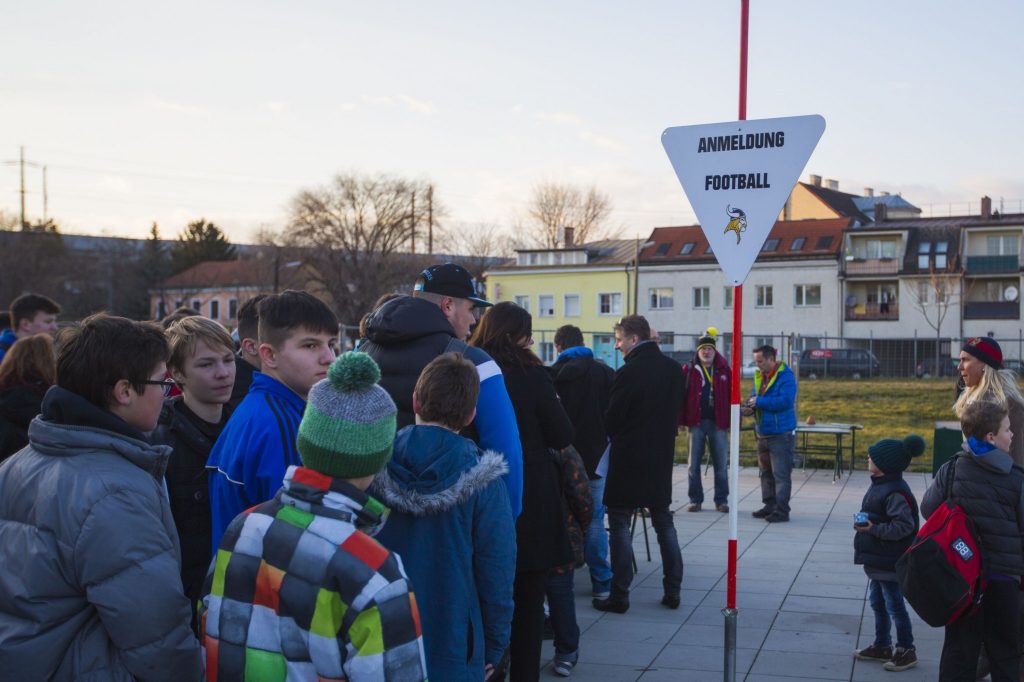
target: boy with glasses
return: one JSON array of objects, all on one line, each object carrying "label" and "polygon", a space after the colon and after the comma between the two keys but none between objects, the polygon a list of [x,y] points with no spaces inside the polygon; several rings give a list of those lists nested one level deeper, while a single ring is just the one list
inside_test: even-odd
[{"label": "boy with glasses", "polygon": [[29,446],[0,465],[0,544],[4,549],[4,567],[0,577],[0,668],[7,679],[107,679],[198,680],[203,674],[199,646],[189,626],[190,610],[179,577],[179,547],[162,481],[171,449],[148,443],[143,434],[154,429],[162,407],[168,345],[159,326],[98,313],[58,337],[57,383],[44,396],[41,413],[29,426]]}]

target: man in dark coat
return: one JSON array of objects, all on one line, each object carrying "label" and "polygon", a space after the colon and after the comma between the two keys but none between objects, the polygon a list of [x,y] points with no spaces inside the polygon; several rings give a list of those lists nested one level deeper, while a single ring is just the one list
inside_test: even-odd
[{"label": "man in dark coat", "polygon": [[584,549],[584,557],[590,571],[593,597],[605,600],[610,594],[611,568],[608,558],[608,538],[604,523],[605,509],[603,503],[605,478],[595,472],[608,443],[605,419],[611,387],[615,377],[614,371],[605,364],[596,360],[591,349],[585,347],[581,329],[572,325],[565,325],[557,330],[554,339],[555,348],[559,355],[551,368],[555,387],[561,402],[575,429],[574,447],[579,452],[587,471],[593,504],[593,518],[588,528]]},{"label": "man in dark coat", "polygon": [[228,404],[229,409],[234,410],[245,397],[252,382],[254,373],[260,371],[260,363],[258,333],[258,308],[261,301],[267,297],[263,293],[245,301],[238,310],[237,319],[237,330],[239,345],[235,363],[236,371],[233,389]]},{"label": "man in dark coat", "polygon": [[683,562],[670,508],[677,421],[683,398],[683,373],[678,363],[662,354],[656,343],[651,340],[651,329],[646,319],[638,315],[623,317],[615,327],[616,349],[623,353],[625,364],[618,370],[612,387],[606,421],[611,447],[604,501],[608,511],[612,570],[613,574],[610,598],[601,600],[594,599],[594,608],[623,614],[629,607],[629,589],[633,574],[633,556],[630,523],[634,511],[639,508],[648,508],[656,533],[663,565],[663,597],[661,603],[669,608],[678,608],[683,574]]}]

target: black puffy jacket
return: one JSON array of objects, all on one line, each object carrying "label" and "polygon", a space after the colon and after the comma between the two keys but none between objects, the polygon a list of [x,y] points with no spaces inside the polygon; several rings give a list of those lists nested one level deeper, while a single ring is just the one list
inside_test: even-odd
[{"label": "black puffy jacket", "polygon": [[605,413],[608,408],[610,391],[616,373],[605,364],[594,359],[592,355],[580,354],[574,356],[563,354],[551,367],[555,388],[564,409],[575,429],[575,436],[573,444],[583,461],[589,478],[596,478],[595,470],[608,443],[605,425]]}]

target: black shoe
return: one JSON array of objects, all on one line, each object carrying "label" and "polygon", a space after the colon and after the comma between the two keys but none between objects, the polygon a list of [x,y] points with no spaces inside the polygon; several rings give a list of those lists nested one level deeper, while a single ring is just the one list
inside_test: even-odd
[{"label": "black shoe", "polygon": [[752,512],[752,516],[755,518],[765,518],[775,510],[767,505],[760,509]]},{"label": "black shoe", "polygon": [[607,599],[594,599],[592,602],[593,607],[599,611],[623,614],[627,612],[629,608],[629,600],[617,599],[612,597]]},{"label": "black shoe", "polygon": [[669,595],[667,594],[662,597],[661,602],[662,605],[670,609],[677,609],[680,605],[680,595]]},{"label": "black shoe", "polygon": [[787,522],[790,520],[789,515],[783,512],[779,511],[775,511],[763,518],[769,523]]}]

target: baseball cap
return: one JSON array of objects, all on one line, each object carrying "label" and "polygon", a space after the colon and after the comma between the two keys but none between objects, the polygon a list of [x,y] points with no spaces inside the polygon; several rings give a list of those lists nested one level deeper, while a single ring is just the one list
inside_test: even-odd
[{"label": "baseball cap", "polygon": [[422,271],[414,287],[414,291],[419,291],[457,298],[462,298],[472,301],[476,307],[489,307],[493,304],[478,296],[473,278],[465,268],[452,263],[447,263],[430,267]]}]

